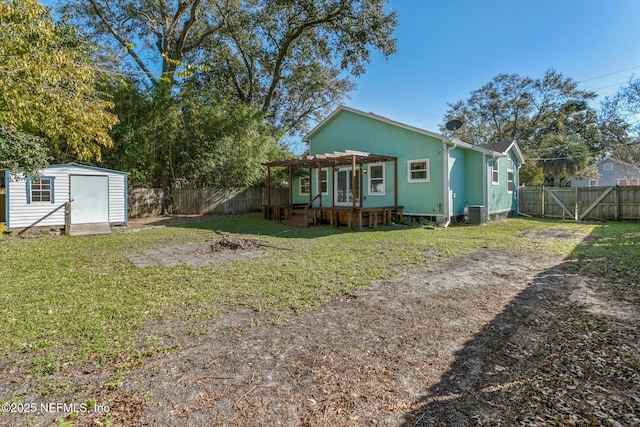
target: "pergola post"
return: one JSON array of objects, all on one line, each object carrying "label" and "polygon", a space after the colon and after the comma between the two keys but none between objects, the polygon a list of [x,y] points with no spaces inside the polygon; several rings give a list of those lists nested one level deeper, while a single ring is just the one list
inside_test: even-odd
[{"label": "pergola post", "polygon": [[293,205],[293,185],[292,166],[290,165],[288,166],[289,178],[289,194],[288,201],[289,205]]},{"label": "pergola post", "polygon": [[269,166],[267,166],[268,170],[267,177],[267,205],[271,205],[271,167]]},{"label": "pergola post", "polygon": [[356,182],[356,156],[352,154],[351,159],[351,196],[352,200],[351,221],[351,229],[353,230],[355,227],[355,222],[356,194],[356,190],[355,186]]}]

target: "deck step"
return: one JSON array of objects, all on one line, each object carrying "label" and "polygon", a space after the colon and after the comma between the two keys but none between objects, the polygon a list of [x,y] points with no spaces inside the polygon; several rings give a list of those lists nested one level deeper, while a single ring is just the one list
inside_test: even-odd
[{"label": "deck step", "polygon": [[111,230],[109,223],[89,223],[85,224],[71,224],[68,235],[83,235],[106,234],[110,234]]}]

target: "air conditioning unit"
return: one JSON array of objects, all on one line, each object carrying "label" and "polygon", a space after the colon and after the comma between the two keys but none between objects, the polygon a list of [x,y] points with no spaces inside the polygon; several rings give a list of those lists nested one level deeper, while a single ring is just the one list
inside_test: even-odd
[{"label": "air conditioning unit", "polygon": [[486,224],[487,220],[487,215],[485,206],[468,206],[468,223],[474,225],[482,225]]}]

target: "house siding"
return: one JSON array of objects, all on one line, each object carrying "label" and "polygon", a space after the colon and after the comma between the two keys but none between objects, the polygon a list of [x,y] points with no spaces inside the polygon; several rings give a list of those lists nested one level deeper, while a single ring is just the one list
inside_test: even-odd
[{"label": "house siding", "polygon": [[[487,161],[486,171],[488,175],[489,199],[489,214],[495,214],[517,210],[517,206],[518,172],[518,165],[514,160],[511,153],[506,157],[498,157]],[[498,185],[492,184],[492,161],[498,161],[498,172],[499,180]],[[507,187],[507,172],[509,169],[513,171],[513,192],[508,194]]]},{"label": "house siding", "polygon": [[451,211],[453,215],[462,215],[467,204],[466,186],[465,182],[466,168],[466,161],[465,150],[458,148],[449,150],[449,167],[450,201]]},{"label": "house siding", "polygon": [[[408,214],[444,215],[443,190],[443,162],[442,141],[436,138],[347,111],[340,111],[333,119],[314,134],[310,141],[311,155],[330,153],[337,151],[354,150],[397,157],[397,178],[398,203],[404,206],[404,212]],[[393,204],[393,162],[386,162],[385,196],[368,196],[368,184],[363,191],[363,207],[387,206]],[[429,159],[429,182],[408,183],[408,160]],[[363,179],[363,184],[368,183],[368,177]]]},{"label": "house siding", "polygon": [[[637,179],[640,183],[640,169],[628,164],[625,164],[615,159],[606,159],[596,164],[599,175],[599,178],[571,179],[571,187],[589,187],[591,179],[597,179],[598,186],[607,187],[618,185],[618,179]],[[611,164],[611,170],[605,170],[605,165]]]},{"label": "house siding", "polygon": [[126,173],[70,164],[72,165],[53,165],[40,171],[40,175],[53,178],[52,191],[55,196],[53,202],[28,202],[26,177],[19,179],[14,173],[13,180],[7,180],[7,211],[10,222],[8,226],[10,230],[33,226],[64,227],[65,223],[65,215],[64,204],[69,201],[70,187],[70,175],[109,176],[109,222],[113,224],[127,224],[127,177]]},{"label": "house siding", "polygon": [[483,177],[483,154],[479,152],[470,150],[465,150],[465,165],[466,169],[465,180],[465,206],[475,206],[484,205],[484,192],[482,175]]}]

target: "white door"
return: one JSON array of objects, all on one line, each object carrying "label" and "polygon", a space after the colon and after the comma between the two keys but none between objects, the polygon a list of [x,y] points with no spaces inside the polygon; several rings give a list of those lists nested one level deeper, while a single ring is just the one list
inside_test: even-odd
[{"label": "white door", "polygon": [[[334,202],[336,206],[352,206],[352,185],[351,168],[347,169],[345,168],[335,172],[334,182],[335,184],[334,198],[335,198]],[[355,186],[356,202],[356,206],[359,206],[360,190],[360,171],[356,170]]]},{"label": "white door", "polygon": [[109,185],[108,176],[94,176],[72,175],[70,178],[71,217],[71,224],[102,223],[109,223],[108,206],[108,195]]}]

